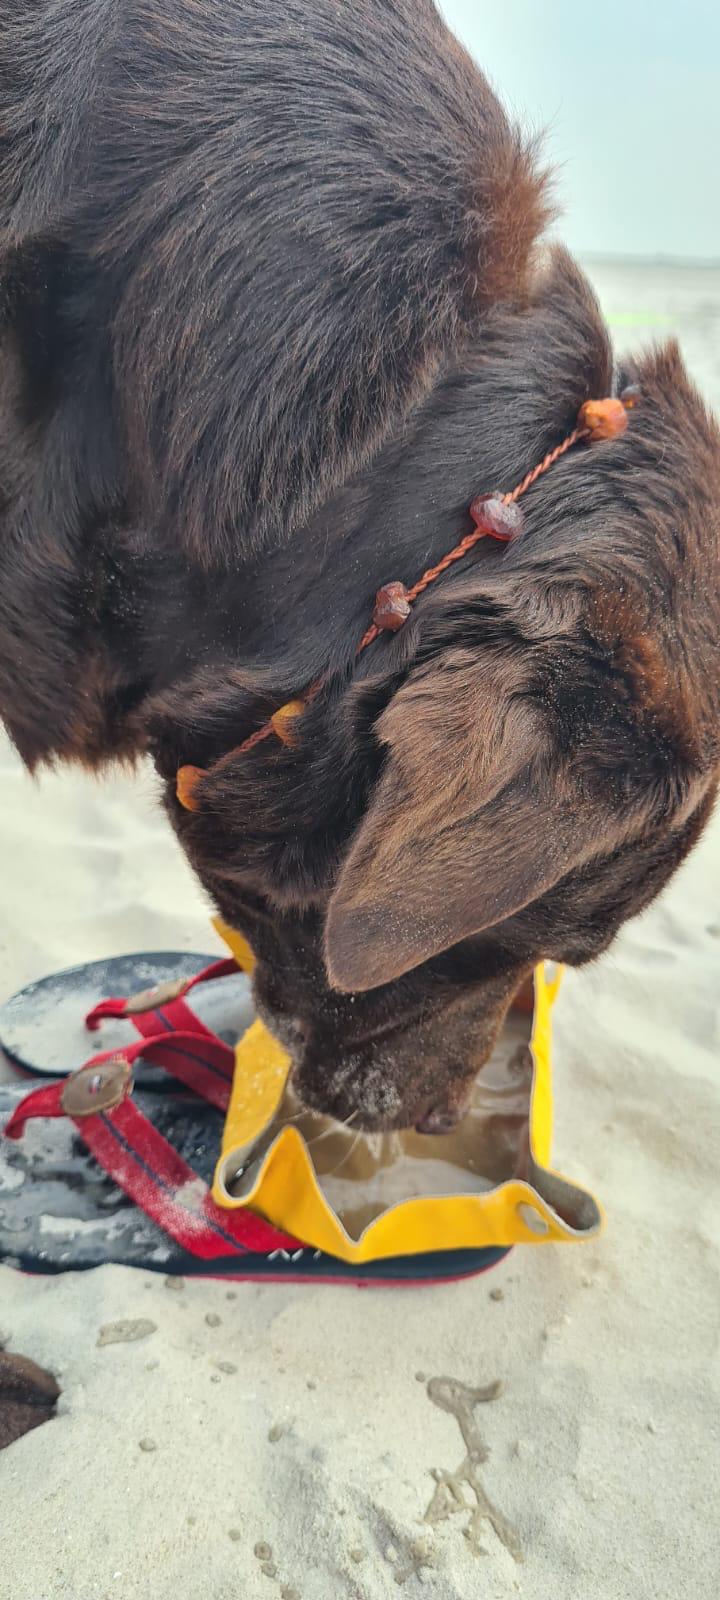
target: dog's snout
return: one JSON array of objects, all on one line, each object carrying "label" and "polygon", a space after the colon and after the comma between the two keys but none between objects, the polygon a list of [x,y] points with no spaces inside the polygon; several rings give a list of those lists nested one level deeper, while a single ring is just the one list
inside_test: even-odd
[{"label": "dog's snout", "polygon": [[421,1134],[434,1135],[438,1136],[449,1134],[461,1119],[462,1113],[460,1109],[454,1110],[445,1107],[432,1109],[416,1123],[416,1131]]}]

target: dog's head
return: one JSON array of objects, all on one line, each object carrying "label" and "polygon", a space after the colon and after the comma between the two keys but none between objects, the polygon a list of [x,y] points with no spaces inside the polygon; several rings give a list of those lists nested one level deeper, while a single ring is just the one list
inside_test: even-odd
[{"label": "dog's head", "polygon": [[[650,902],[695,841],[712,806],[720,760],[720,515],[720,439],[672,346],[649,356],[631,373],[643,396],[624,439],[575,449],[526,495],[525,532],[511,547],[449,573],[424,597],[400,636],[379,643],[305,713],[295,749],[267,748],[211,768],[201,784],[199,814],[173,813],[191,855],[226,917],[247,928],[258,950],[257,1001],[295,1053],[298,1088],[309,1103],[364,1126],[443,1125],[461,1112],[469,1087],[491,1049],[514,989],[541,956],[579,964],[602,952],[625,920]],[[466,385],[455,380],[447,419],[454,459],[430,458],[421,432],[376,492],[390,508],[398,538],[422,514],[460,532],[456,477],[460,451],[468,450],[471,478],[459,493],[508,481],[509,461],[528,466],[546,444],[538,394],[507,392],[502,436],[479,445],[480,469],[471,465],[470,437],[481,434],[483,398],[497,412],[500,364],[492,379],[484,356]],[[590,386],[601,394],[610,381],[607,346],[592,302],[564,267],[564,315],[546,349],[535,341],[551,397],[565,384],[569,420]],[[186,726],[217,731],[230,703],[200,695],[186,710]],[[584,361],[571,334],[573,305],[587,333]]]}]

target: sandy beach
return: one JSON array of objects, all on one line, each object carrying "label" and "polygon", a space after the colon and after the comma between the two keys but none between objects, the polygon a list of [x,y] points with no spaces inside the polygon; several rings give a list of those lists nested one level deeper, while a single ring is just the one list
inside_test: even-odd
[{"label": "sandy beach", "polygon": [[[720,1453],[720,814],[668,892],[593,969],[567,977],[556,1013],[556,1166],[597,1194],[607,1210],[607,1231],[591,1244],[522,1248],[487,1276],[442,1288],[396,1290],[200,1283],[168,1286],[162,1275],[112,1268],[34,1280],[0,1267],[0,1342],[53,1370],[63,1388],[56,1418],[0,1453],[0,1600],[370,1600],[431,1595],[437,1600],[683,1600],[716,1600],[720,1585],[717,1468]],[[0,744],[0,1000],[34,978],[78,961],[139,949],[218,950],[207,906],[158,809],[152,772],[97,781],[69,770],[31,781],[6,743]],[[604,262],[591,267],[620,348],[679,333],[690,366],[711,402],[720,405],[720,269]],[[465,1394],[441,1379],[475,1390],[500,1382],[501,1392],[474,1410],[488,1459],[478,1468],[483,1491],[500,1515],[477,1528],[475,1493],[442,1521],[427,1521],[440,1474],[457,1474],[466,1451],[448,1398]],[[131,1343],[98,1343],[101,1328],[121,1318],[146,1319],[146,1337]]]}]

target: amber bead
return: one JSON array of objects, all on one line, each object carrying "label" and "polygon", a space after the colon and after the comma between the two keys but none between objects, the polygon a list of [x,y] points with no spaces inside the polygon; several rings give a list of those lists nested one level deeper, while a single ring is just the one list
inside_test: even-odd
[{"label": "amber bead", "polygon": [[516,502],[506,502],[498,492],[476,497],[470,505],[470,514],[478,529],[499,540],[507,542],[516,538],[522,533],[524,524],[523,512]]},{"label": "amber bead", "polygon": [[407,591],[404,584],[398,581],[393,581],[378,589],[372,621],[380,631],[398,631],[410,615],[411,607],[407,597]]},{"label": "amber bead", "polygon": [[286,703],[273,714],[270,719],[275,733],[279,740],[287,746],[292,746],[296,741],[293,725],[295,721],[305,711],[305,702],[300,699],[295,699]]},{"label": "amber bead", "polygon": [[624,433],[628,425],[627,412],[622,400],[614,398],[607,398],[599,400],[588,400],[581,406],[578,418],[578,426],[585,431],[592,442],[618,437]]},{"label": "amber bead", "polygon": [[199,798],[195,794],[196,787],[200,779],[205,775],[204,770],[192,765],[186,765],[178,769],[176,776],[176,794],[179,802],[187,811],[196,812],[201,809]]}]

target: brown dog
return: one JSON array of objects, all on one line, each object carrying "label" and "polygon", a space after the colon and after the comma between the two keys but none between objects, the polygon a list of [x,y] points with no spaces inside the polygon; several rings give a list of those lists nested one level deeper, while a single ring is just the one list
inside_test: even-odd
[{"label": "brown dog", "polygon": [[[295,1054],[297,1083],[308,1103],[364,1126],[444,1126],[460,1114],[469,1085],[489,1054],[513,992],[540,956],[581,964],[605,948],[625,919],[649,903],[696,840],[712,806],[720,763],[720,440],[672,345],[614,378],[607,336],[587,282],[561,251],[539,267],[532,250],[546,218],[545,179],[483,79],[426,0],[370,0],[340,9],[330,0],[230,0],[211,17],[191,0],[113,6],[108,0],[77,0],[68,8],[16,0],[0,9],[0,487],[0,712],[26,764],[151,754],[166,784],[167,808],[194,865],[225,917],[248,934],[258,954],[257,1004]],[[572,451],[524,496],[525,532],[511,546],[483,545],[420,599],[407,625],[354,659],[380,584],[413,580],[467,532],[473,495],[511,487],[572,429],[580,403],[633,380],[643,393],[625,437]],[[293,748],[274,742],[221,762],[270,712],[324,673],[329,682],[300,720]],[[175,800],[175,771],[187,763],[205,769],[194,814]]]}]

